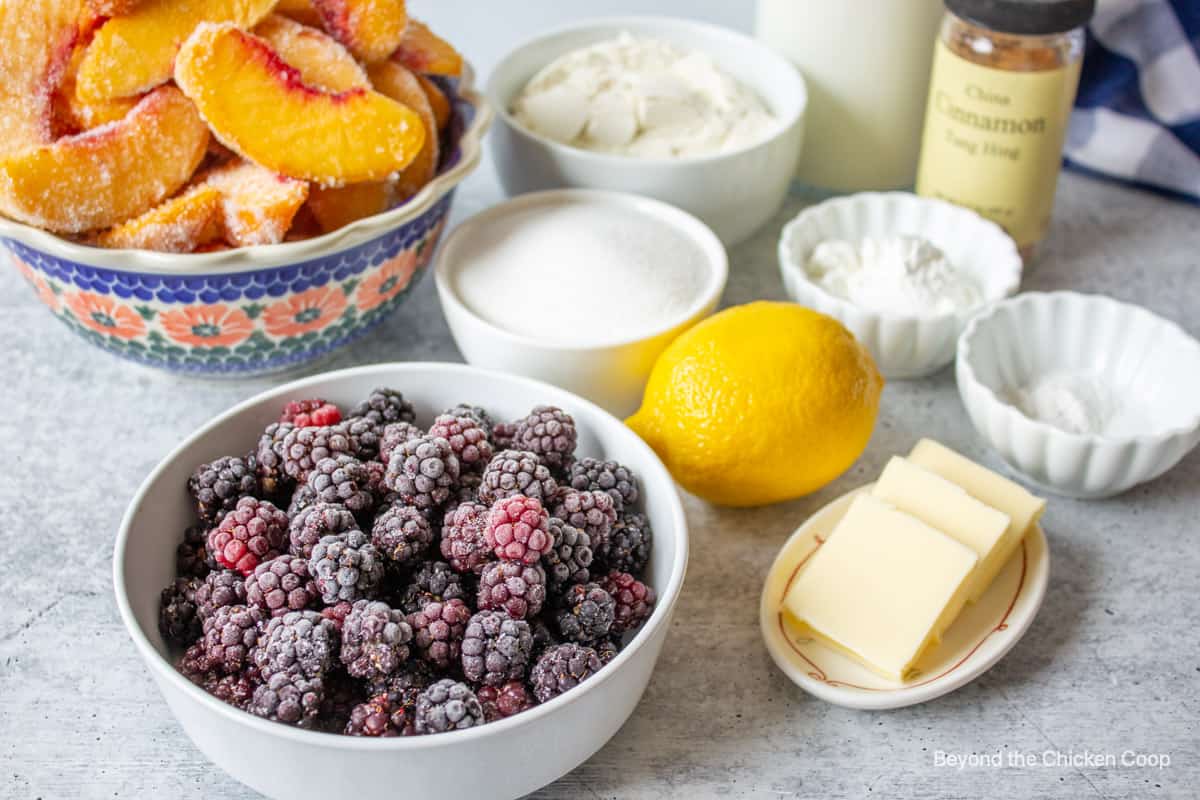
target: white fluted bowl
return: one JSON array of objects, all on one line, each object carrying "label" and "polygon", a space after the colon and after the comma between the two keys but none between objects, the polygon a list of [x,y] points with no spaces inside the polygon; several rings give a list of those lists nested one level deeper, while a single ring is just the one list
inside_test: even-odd
[{"label": "white fluted bowl", "polygon": [[[1144,309],[1100,296],[1058,292],[1026,294],[995,306],[970,322],[958,345],[956,370],[960,396],[976,429],[1010,466],[1043,490],[1085,499],[1111,496],[1159,476],[1175,465],[1200,441],[1200,343],[1175,324]],[[1058,372],[1075,372],[1103,381],[1121,418],[1120,431],[1103,434],[1075,434],[1030,418],[1009,401],[1014,393],[1040,376]]]},{"label": "white fluted bowl", "polygon": [[[861,193],[829,200],[806,209],[783,228],[777,249],[784,286],[791,300],[838,319],[869,349],[882,373],[891,380],[924,377],[941,369],[954,360],[956,342],[968,320],[986,306],[1016,293],[1024,267],[1015,243],[999,226],[969,210],[946,202],[902,192]],[[867,237],[886,237],[900,235],[924,238],[944,252],[950,263],[973,279],[983,295],[983,306],[959,312],[916,316],[863,309],[815,284],[805,268],[816,245],[831,240],[857,241]]]}]

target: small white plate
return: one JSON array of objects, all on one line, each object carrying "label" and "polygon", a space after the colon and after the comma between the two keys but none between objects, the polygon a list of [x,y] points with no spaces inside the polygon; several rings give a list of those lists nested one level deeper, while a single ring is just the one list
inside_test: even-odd
[{"label": "small white plate", "polygon": [[903,683],[887,680],[809,637],[784,616],[781,603],[798,571],[834,529],[858,492],[869,490],[868,484],[830,503],[807,520],[786,542],[769,570],[760,601],[760,626],[768,651],[781,670],[802,689],[823,700],[844,707],[871,710],[898,708],[931,700],[959,688],[984,673],[1016,644],[1031,624],[1043,600],[1049,574],[1048,548],[1044,532],[1036,524],[981,598],[975,604],[968,604],[944,635],[942,642],[923,655],[912,678]]}]

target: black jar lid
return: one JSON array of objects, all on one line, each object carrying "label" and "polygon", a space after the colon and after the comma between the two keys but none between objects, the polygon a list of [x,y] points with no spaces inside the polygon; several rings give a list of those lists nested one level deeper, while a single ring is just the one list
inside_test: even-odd
[{"label": "black jar lid", "polygon": [[978,26],[1004,33],[1023,35],[1046,35],[1070,31],[1087,23],[1095,11],[1095,0],[945,0],[946,8],[956,15]]}]

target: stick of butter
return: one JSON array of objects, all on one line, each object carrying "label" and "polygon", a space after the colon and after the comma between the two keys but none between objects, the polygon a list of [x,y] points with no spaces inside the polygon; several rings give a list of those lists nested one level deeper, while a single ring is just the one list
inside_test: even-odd
[{"label": "stick of butter", "polygon": [[794,582],[785,599],[785,610],[819,639],[888,679],[903,681],[923,652],[938,640],[960,612],[966,600],[969,579],[979,559],[970,548],[921,521],[866,493],[858,495],[825,543],[818,548]]},{"label": "stick of butter", "polygon": [[884,501],[949,535],[974,551],[979,560],[970,582],[967,599],[973,603],[984,593],[1013,550],[1011,519],[1008,515],[978,500],[958,485],[897,455],[891,458],[871,493]]}]

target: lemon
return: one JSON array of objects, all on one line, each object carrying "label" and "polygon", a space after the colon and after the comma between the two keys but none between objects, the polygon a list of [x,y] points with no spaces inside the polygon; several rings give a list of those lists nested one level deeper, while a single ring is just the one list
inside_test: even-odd
[{"label": "lemon", "polygon": [[850,467],[865,448],[873,430],[884,381],[868,352],[839,321],[792,303],[757,302],[724,310],[681,335],[659,357],[649,379],[641,407],[627,422],[658,454],[677,481],[688,491],[714,503],[731,506],[753,506],[793,499],[823,487]]}]

